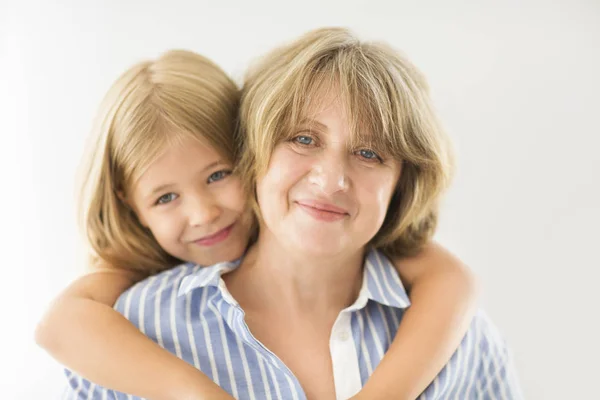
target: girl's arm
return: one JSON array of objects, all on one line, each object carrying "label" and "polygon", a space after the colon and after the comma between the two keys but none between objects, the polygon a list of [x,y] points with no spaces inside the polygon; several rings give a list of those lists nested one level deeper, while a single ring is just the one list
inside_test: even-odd
[{"label": "girl's arm", "polygon": [[394,263],[407,290],[412,304],[404,315],[395,338],[388,351],[362,390],[354,399],[408,399],[413,400],[421,394],[439,373],[458,347],[468,328],[475,312],[478,295],[478,285],[472,272],[457,258],[438,244],[431,242],[416,256],[397,260]]},{"label": "girl's arm", "polygon": [[154,400],[184,399],[188,400],[209,399],[229,400],[233,398],[197,369],[164,349],[143,334],[124,317],[112,308],[119,295],[142,277],[118,269],[105,269],[80,277],[56,298],[37,327],[35,334],[36,342],[62,364],[87,379],[107,388]]}]

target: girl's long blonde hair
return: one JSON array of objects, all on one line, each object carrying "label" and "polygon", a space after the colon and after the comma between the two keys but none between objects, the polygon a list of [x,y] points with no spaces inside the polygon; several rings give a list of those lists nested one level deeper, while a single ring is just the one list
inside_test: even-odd
[{"label": "girl's long blonde hair", "polygon": [[80,221],[88,242],[93,265],[101,261],[112,266],[151,274],[172,266],[181,261],[166,253],[155,240],[149,230],[142,226],[132,210],[124,200],[135,183],[148,166],[172,144],[185,138],[194,138],[212,146],[227,160],[233,161],[237,153],[233,136],[239,101],[239,91],[235,84],[215,63],[193,52],[178,50],[167,52],[157,59],[136,64],[119,77],[109,90],[101,105],[81,172],[79,211]]},{"label": "girl's long blonde hair", "polygon": [[[253,191],[258,177],[265,173],[275,145],[292,133],[320,102],[323,91],[336,90],[346,113],[354,141],[366,143],[403,163],[402,172],[382,227],[371,243],[392,256],[414,254],[433,234],[436,227],[440,196],[451,180],[453,160],[449,142],[434,112],[425,78],[406,58],[385,44],[361,42],[346,28],[326,28],[310,32],[288,45],[274,50],[265,57],[249,72],[243,89],[239,132],[244,146],[239,167],[239,173],[249,192]],[[251,196],[258,215],[255,196]]]}]

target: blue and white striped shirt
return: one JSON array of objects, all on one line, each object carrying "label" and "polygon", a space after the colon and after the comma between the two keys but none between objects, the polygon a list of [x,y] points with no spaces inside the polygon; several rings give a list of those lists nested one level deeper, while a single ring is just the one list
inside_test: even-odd
[{"label": "blue and white striped shirt", "polygon": [[[237,399],[306,399],[298,380],[282,361],[253,337],[244,321],[243,311],[227,290],[220,275],[237,267],[238,263],[222,263],[209,267],[187,264],[176,267],[138,283],[123,294],[116,303],[115,308],[158,344],[199,369]],[[391,262],[379,251],[370,251],[365,261],[364,276],[361,291],[355,303],[340,313],[332,330],[330,345],[337,399],[347,399],[360,390],[381,360],[394,337],[405,310],[410,304],[405,290]],[[460,346],[446,366],[419,399],[518,399],[522,398],[506,346],[491,322],[480,311],[474,319]],[[135,399],[139,398],[98,386],[66,370],[69,386],[65,392],[65,399]]]}]

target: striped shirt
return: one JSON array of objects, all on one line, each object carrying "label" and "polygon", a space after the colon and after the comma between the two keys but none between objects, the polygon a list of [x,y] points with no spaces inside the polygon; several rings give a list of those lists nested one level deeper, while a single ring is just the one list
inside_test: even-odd
[{"label": "striped shirt", "polygon": [[[185,264],[151,277],[135,285],[123,294],[114,307],[147,335],[161,346],[197,368],[237,399],[282,399],[300,400],[307,399],[298,380],[284,363],[253,336],[244,320],[244,312],[226,289],[221,275],[237,267],[239,263],[220,263],[210,267]],[[394,337],[405,311],[410,304],[407,294],[391,262],[379,251],[370,251],[366,258],[362,286],[355,304],[341,311],[332,329],[330,348],[337,399],[347,399],[359,391],[383,357]],[[459,348],[441,372],[419,399],[518,399],[522,398],[506,346],[491,322],[483,313],[478,312]],[[69,385],[64,394],[66,399],[92,399],[131,400],[139,398],[98,386],[66,370]]]}]

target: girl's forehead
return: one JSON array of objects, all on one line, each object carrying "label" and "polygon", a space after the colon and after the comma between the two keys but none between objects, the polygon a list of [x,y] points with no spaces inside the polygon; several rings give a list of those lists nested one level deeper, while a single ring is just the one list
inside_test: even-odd
[{"label": "girl's forehead", "polygon": [[130,156],[129,161],[127,176],[129,183],[129,188],[135,186],[143,176],[160,174],[165,175],[173,174],[172,169],[174,165],[184,164],[189,169],[193,169],[205,164],[207,160],[211,160],[217,158],[225,158],[206,138],[199,134],[192,134],[174,130],[157,136],[150,140],[151,144],[136,152],[137,157]]}]

